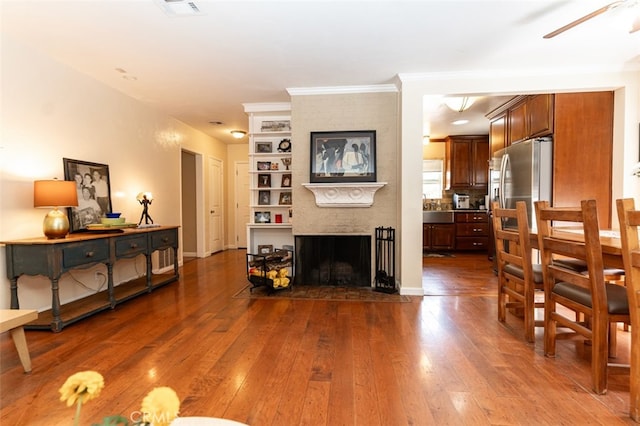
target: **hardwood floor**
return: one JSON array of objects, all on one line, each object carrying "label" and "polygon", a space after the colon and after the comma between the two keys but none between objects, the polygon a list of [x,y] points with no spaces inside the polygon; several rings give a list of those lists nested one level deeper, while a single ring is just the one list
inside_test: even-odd
[{"label": "hardwood floor", "polygon": [[[0,425],[70,425],[75,411],[59,401],[58,389],[69,375],[82,370],[93,369],[104,375],[106,385],[100,396],[83,407],[81,425],[99,421],[105,415],[119,413],[129,416],[139,410],[142,398],[155,386],[171,386],[181,398],[181,415],[222,417],[254,425],[410,425],[633,424],[628,417],[629,395],[628,373],[611,372],[609,394],[598,396],[590,391],[588,352],[579,341],[559,341],[556,359],[542,356],[542,330],[537,330],[535,345],[525,343],[521,320],[510,315],[505,326],[497,321],[496,280],[485,255],[458,255],[454,258],[424,258],[423,285],[431,296],[413,298],[410,303],[244,299],[231,297],[246,285],[244,251],[233,249],[185,264],[178,282],[64,329],[61,333],[26,331],[34,371],[25,375],[7,333],[0,337],[0,378],[1,396]],[[628,362],[629,333],[619,331],[619,362]]]}]

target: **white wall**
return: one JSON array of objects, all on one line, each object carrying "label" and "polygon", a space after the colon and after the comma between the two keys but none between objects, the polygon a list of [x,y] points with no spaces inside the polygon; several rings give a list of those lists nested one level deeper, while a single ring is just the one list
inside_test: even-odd
[{"label": "white wall", "polygon": [[[581,72],[574,70],[567,72],[545,70],[526,74],[508,74],[496,72],[406,75],[399,75],[402,87],[402,144],[401,226],[400,269],[403,294],[421,294],[422,265],[421,238],[421,196],[419,186],[410,184],[421,171],[421,160],[416,154],[422,141],[423,95],[463,94],[476,95],[510,95],[535,93],[573,92],[603,90],[615,90],[613,178],[613,200],[624,197],[635,197],[636,205],[640,205],[640,179],[631,175],[631,169],[638,160],[639,139],[638,128],[640,121],[640,71],[619,71]],[[617,217],[614,210],[613,219]]]},{"label": "white wall", "polygon": [[[143,190],[153,192],[154,200],[149,212],[157,224],[180,225],[180,146],[187,146],[195,150],[225,152],[213,139],[122,94],[3,36],[1,45],[2,67],[1,90],[2,94],[0,158],[1,165],[0,196],[0,241],[42,236],[42,223],[46,210],[33,208],[33,181],[37,179],[64,178],[63,157],[109,165],[112,204],[115,211],[120,211],[128,221],[137,222],[142,210],[134,195]],[[42,277],[26,277],[20,280],[19,291],[21,307],[41,310],[50,308],[50,283]],[[104,266],[99,266],[64,275],[60,285],[62,302],[72,300],[90,293],[83,285],[95,289],[98,285],[93,275],[94,270],[104,271]],[[119,261],[114,273],[116,283],[145,272],[143,259]],[[5,249],[3,245],[0,249],[0,309],[10,306],[9,283],[6,277]]]}]

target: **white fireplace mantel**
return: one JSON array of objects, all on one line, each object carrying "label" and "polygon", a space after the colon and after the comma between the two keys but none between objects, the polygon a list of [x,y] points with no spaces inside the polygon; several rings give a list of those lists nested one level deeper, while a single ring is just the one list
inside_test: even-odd
[{"label": "white fireplace mantel", "polygon": [[355,182],[353,183],[303,183],[302,185],[314,194],[317,207],[369,207],[373,205],[375,192],[387,184],[387,182]]}]

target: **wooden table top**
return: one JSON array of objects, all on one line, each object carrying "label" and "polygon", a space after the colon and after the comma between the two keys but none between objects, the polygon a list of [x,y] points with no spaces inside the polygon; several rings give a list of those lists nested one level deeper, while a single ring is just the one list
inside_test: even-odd
[{"label": "wooden table top", "polygon": [[118,236],[152,232],[178,228],[180,226],[162,226],[158,225],[158,226],[136,228],[138,227],[124,228],[115,228],[112,230],[93,231],[89,230],[85,232],[73,233],[68,234],[65,238],[57,239],[49,239],[44,236],[5,241],[0,241],[0,244],[11,245],[30,245],[41,244],[45,245],[50,244],[71,243],[95,239],[108,238],[114,236]]},{"label": "wooden table top", "polygon": [[[600,230],[600,240],[603,256],[603,260],[606,266],[623,269],[622,250],[621,241],[619,231],[611,230]],[[583,241],[583,234],[580,228],[552,228],[552,236],[557,236],[560,238],[578,241]],[[531,230],[530,234],[531,246],[536,249],[539,249],[537,232]]]}]

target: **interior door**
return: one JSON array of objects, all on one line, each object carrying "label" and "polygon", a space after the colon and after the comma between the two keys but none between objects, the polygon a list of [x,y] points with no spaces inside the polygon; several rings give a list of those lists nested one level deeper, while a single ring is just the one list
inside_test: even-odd
[{"label": "interior door", "polygon": [[247,162],[236,162],[235,167],[235,174],[236,178],[235,189],[236,208],[235,213],[235,220],[236,244],[238,248],[247,248],[247,225],[250,221],[250,210],[249,206],[250,190],[249,163]]},{"label": "interior door", "polygon": [[210,252],[213,253],[223,250],[223,242],[224,238],[223,225],[223,188],[222,161],[218,159],[210,157],[209,162],[209,227],[210,231],[209,234]]}]

